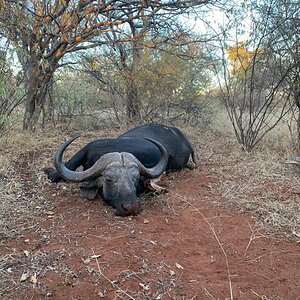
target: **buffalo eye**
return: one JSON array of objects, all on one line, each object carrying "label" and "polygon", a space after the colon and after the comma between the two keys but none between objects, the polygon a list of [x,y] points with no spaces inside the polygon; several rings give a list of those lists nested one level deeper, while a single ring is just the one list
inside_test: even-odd
[{"label": "buffalo eye", "polygon": [[108,184],[114,183],[117,182],[117,178],[112,176],[106,176],[108,177],[104,177],[105,182]]}]

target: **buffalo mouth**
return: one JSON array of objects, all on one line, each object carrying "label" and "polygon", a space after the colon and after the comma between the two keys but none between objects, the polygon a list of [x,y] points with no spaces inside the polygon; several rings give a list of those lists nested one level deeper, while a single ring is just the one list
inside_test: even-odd
[{"label": "buffalo mouth", "polygon": [[132,215],[135,216],[139,214],[142,210],[142,206],[140,202],[138,201],[137,201],[133,203],[123,203],[118,207],[116,208],[115,213],[116,216],[123,216],[123,217]]}]

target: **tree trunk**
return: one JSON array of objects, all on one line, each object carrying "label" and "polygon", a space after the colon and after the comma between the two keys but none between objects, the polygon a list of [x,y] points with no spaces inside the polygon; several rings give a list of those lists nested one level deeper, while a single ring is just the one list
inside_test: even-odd
[{"label": "tree trunk", "polygon": [[46,99],[47,93],[52,81],[51,82],[55,68],[50,68],[45,69],[41,67],[39,63],[33,60],[29,61],[28,59],[24,68],[25,79],[24,79],[26,95],[25,110],[23,121],[23,129],[28,130],[35,131],[42,109]]},{"label": "tree trunk", "polygon": [[135,37],[132,42],[132,61],[130,62],[127,61],[127,57],[125,49],[121,46],[120,49],[121,56],[121,60],[126,76],[126,100],[127,118],[129,123],[136,124],[140,122],[141,118],[141,103],[139,95],[139,89],[138,84],[140,63],[141,61],[141,57],[142,45],[141,47],[142,36],[139,36],[134,25],[132,21],[130,24],[131,28],[132,36]]},{"label": "tree trunk", "polygon": [[47,93],[45,99],[44,104],[42,108],[42,128],[45,128],[45,126],[47,123],[51,123],[55,126],[54,112],[54,108],[53,89],[54,84],[53,75],[48,84]]},{"label": "tree trunk", "polygon": [[300,89],[296,91],[295,94],[294,99],[295,97],[295,102],[297,106],[297,110],[298,116],[296,121],[297,123],[297,150],[300,151]]},{"label": "tree trunk", "polygon": [[138,93],[138,89],[133,79],[132,81],[128,81],[127,86],[126,100],[127,108],[127,112],[128,120],[129,122],[134,124],[139,122],[141,118],[140,107],[140,103]]}]

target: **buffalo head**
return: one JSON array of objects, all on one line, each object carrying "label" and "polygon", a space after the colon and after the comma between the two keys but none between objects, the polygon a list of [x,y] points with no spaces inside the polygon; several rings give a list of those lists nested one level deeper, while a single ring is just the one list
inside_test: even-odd
[{"label": "buffalo head", "polygon": [[66,149],[78,136],[69,140],[60,146],[55,156],[55,166],[57,171],[61,177],[70,182],[89,182],[88,187],[95,191],[100,192],[102,197],[105,201],[116,209],[115,214],[120,216],[137,215],[141,210],[141,205],[138,198],[138,192],[140,180],[155,178],[162,174],[165,170],[168,162],[168,155],[164,147],[158,142],[151,139],[147,139],[158,147],[161,153],[161,157],[158,163],[153,168],[147,168],[132,154],[125,152],[114,152],[105,154],[98,159],[90,168],[82,171],[73,171],[68,169],[62,161],[63,154]]}]

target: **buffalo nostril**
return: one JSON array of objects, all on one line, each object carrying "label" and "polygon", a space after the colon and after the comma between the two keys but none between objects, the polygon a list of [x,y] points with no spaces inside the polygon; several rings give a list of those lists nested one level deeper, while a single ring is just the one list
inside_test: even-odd
[{"label": "buffalo nostril", "polygon": [[127,213],[133,215],[137,215],[140,211],[141,210],[141,206],[140,202],[134,202],[136,203],[131,203],[121,204],[122,209]]},{"label": "buffalo nostril", "polygon": [[127,204],[121,204],[122,209],[127,212],[129,211],[128,206]]}]

